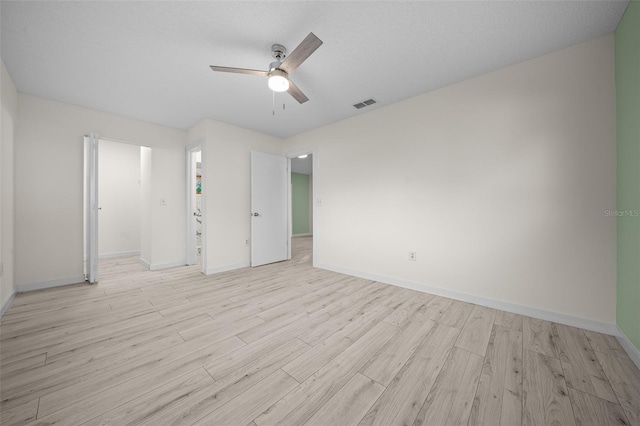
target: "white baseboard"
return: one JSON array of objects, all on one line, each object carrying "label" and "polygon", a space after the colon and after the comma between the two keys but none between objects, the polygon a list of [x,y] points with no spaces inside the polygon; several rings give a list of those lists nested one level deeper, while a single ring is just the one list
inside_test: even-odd
[{"label": "white baseboard", "polygon": [[250,263],[251,262],[248,261],[244,262],[235,264],[219,266],[206,269],[205,275],[209,275],[217,273],[225,272],[233,270],[238,269],[249,267],[250,267]]},{"label": "white baseboard", "polygon": [[618,328],[617,338],[623,348],[627,353],[636,366],[640,369],[640,349],[635,347],[632,343],[619,327]]},{"label": "white baseboard", "polygon": [[85,283],[85,275],[80,275],[80,276],[64,278],[53,280],[48,281],[38,282],[23,284],[17,284],[17,292],[23,292],[43,289],[73,284]]},{"label": "white baseboard", "polygon": [[313,235],[310,233],[304,233],[302,234],[293,234],[292,236],[293,238],[300,237],[308,237]]},{"label": "white baseboard", "polygon": [[324,264],[318,264],[316,267],[375,281],[445,297],[518,314],[554,322],[575,327],[615,336],[619,335],[619,329],[615,324],[602,322],[585,318],[513,303],[479,296],[418,283],[401,280],[357,271],[342,267]]},{"label": "white baseboard", "polygon": [[122,257],[128,257],[133,256],[140,255],[140,251],[129,251],[125,252],[119,252],[100,254],[99,259],[115,258]]},{"label": "white baseboard", "polygon": [[153,264],[149,266],[149,270],[153,271],[171,268],[176,267],[183,266],[187,265],[186,260],[180,260],[182,261],[171,262],[160,264]]},{"label": "white baseboard", "polygon": [[147,261],[141,257],[140,256],[139,261],[148,271],[150,269],[150,265],[148,261]]},{"label": "white baseboard", "polygon": [[8,310],[16,295],[16,294],[15,290],[2,304],[2,306],[0,306],[0,317]]}]

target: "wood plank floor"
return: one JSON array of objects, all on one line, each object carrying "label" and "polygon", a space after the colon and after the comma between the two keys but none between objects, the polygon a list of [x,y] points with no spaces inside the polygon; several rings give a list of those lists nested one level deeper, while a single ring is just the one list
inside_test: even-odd
[{"label": "wood plank floor", "polygon": [[311,238],[294,238],[293,261],[205,276],[194,266],[149,272],[133,258],[113,259],[100,263],[100,283],[93,286],[82,284],[19,294],[0,322],[0,423],[4,425],[36,424],[47,425],[210,424],[229,425],[434,425],[457,424],[480,425],[640,425],[640,373],[614,337],[340,274],[311,268]]}]

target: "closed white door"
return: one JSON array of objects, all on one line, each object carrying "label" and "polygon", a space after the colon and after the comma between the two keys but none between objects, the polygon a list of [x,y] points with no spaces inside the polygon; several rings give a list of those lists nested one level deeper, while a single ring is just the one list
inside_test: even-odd
[{"label": "closed white door", "polygon": [[288,244],[287,184],[288,180],[287,159],[281,156],[254,151],[252,151],[251,168],[251,267],[287,260],[288,256]]},{"label": "closed white door", "polygon": [[85,240],[86,263],[85,268],[87,281],[95,284],[98,280],[98,134],[91,134],[84,137],[85,149],[85,165],[86,169],[85,178]]}]

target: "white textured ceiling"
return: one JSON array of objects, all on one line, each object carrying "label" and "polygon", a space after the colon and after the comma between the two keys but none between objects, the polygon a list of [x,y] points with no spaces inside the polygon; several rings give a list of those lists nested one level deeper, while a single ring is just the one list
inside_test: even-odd
[{"label": "white textured ceiling", "polygon": [[[627,5],[626,1],[549,1],[335,2],[189,2],[131,2],[1,1],[1,55],[18,91],[187,130],[203,118],[212,118],[283,138],[571,45],[613,32]],[[270,45],[282,43],[291,51],[311,31],[325,42],[291,77],[311,100],[299,106],[288,94],[276,94],[276,115],[272,116],[272,94],[264,77],[211,72],[209,65],[266,69],[271,61]],[[374,96],[380,104],[357,111],[351,105]]]}]

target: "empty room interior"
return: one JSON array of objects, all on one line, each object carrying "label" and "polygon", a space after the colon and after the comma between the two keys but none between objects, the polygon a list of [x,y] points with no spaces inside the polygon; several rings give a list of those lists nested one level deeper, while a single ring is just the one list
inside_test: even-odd
[{"label": "empty room interior", "polygon": [[148,1],[142,2],[0,1],[1,106],[0,311],[0,424],[5,425],[421,425],[640,425],[640,2],[624,0],[568,1]]}]

